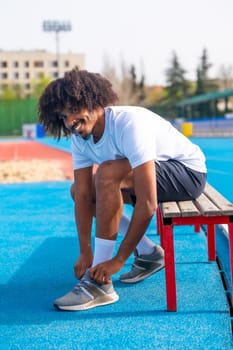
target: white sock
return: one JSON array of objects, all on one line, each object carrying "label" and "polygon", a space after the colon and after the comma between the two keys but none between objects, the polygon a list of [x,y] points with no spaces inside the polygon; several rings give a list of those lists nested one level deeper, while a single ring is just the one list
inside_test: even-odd
[{"label": "white sock", "polygon": [[126,232],[127,232],[130,221],[130,220],[126,215],[122,214],[120,221],[119,228],[119,233],[123,236],[125,236]]},{"label": "white sock", "polygon": [[98,264],[111,259],[112,258],[116,242],[115,240],[108,240],[96,237],[95,240],[95,244],[94,255],[93,260],[92,267],[96,266]]},{"label": "white sock", "polygon": [[146,254],[144,255],[151,254],[153,252],[155,245],[155,243],[149,239],[145,234],[141,239],[136,247],[137,251],[139,255]]},{"label": "white sock", "polygon": [[[146,235],[144,235],[136,247],[137,251],[139,255],[144,254],[150,254],[152,253],[155,246],[155,243],[149,239]],[[125,236],[126,232],[127,232],[130,221],[130,220],[127,216],[123,214],[120,221],[119,228],[119,233],[124,236]]]}]

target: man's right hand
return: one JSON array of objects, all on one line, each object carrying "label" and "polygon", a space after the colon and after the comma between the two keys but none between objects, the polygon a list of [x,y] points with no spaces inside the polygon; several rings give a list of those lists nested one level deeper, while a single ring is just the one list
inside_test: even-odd
[{"label": "man's right hand", "polygon": [[84,255],[85,254],[81,254],[74,266],[74,270],[75,276],[79,279],[81,279],[88,268],[91,267],[93,259],[92,255],[91,253],[87,253]]}]

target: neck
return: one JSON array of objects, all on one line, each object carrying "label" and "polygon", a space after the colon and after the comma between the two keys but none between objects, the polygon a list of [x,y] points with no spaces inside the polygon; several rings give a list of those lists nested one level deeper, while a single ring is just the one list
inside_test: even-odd
[{"label": "neck", "polygon": [[104,109],[102,108],[98,108],[96,114],[97,112],[97,120],[92,132],[93,136],[94,143],[97,143],[100,139],[102,136],[104,132],[105,124],[105,116]]}]

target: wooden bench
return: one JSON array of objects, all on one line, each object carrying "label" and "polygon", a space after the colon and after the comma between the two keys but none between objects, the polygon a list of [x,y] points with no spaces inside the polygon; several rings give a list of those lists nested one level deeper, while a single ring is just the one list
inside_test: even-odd
[{"label": "wooden bench", "polygon": [[[218,191],[208,184],[207,183],[203,194],[195,200],[191,201],[168,202],[160,203],[156,212],[158,233],[159,231],[162,246],[165,252],[165,272],[166,286],[167,308],[168,311],[177,311],[176,288],[175,263],[174,252],[174,242],[173,227],[177,225],[194,225],[195,229],[195,232],[199,232],[201,225],[207,225],[208,261],[216,261],[215,244],[215,226],[219,224],[227,224],[229,232],[229,245],[231,280],[233,282],[233,204],[221,195]],[[233,293],[233,288],[231,285],[231,290]]]}]

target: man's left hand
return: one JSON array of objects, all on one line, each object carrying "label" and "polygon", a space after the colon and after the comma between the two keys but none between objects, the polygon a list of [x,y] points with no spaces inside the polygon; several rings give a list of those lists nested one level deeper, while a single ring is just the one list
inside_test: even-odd
[{"label": "man's left hand", "polygon": [[115,273],[119,271],[122,267],[124,263],[122,262],[121,262],[115,258],[112,259],[107,261],[99,264],[94,267],[90,269],[90,277],[98,283],[101,284],[107,284],[111,283],[111,276]]}]

